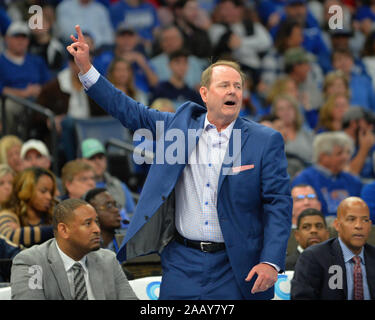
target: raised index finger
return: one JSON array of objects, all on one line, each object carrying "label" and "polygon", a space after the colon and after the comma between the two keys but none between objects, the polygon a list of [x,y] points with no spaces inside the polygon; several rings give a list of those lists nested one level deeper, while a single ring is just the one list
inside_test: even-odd
[{"label": "raised index finger", "polygon": [[79,25],[76,25],[75,27],[78,37],[78,41],[84,43],[85,43],[85,39],[82,33],[81,29]]}]

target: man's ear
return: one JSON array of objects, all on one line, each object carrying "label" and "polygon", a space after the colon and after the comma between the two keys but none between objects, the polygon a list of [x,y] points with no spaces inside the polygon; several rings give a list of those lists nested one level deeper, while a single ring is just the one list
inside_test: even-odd
[{"label": "man's ear", "polygon": [[199,91],[202,99],[205,104],[207,101],[207,95],[208,89],[206,87],[202,86],[203,87],[200,87]]},{"label": "man's ear", "polygon": [[69,237],[69,229],[68,225],[62,222],[58,223],[57,227],[58,233],[61,238],[66,239]]},{"label": "man's ear", "polygon": [[332,224],[336,231],[339,232],[339,224],[340,224],[337,218],[333,221],[333,224]]}]

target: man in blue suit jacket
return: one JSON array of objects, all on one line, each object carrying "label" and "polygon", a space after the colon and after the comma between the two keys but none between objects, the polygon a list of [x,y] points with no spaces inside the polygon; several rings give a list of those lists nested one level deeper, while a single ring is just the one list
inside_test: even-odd
[{"label": "man in blue suit jacket", "polygon": [[[273,286],[277,279],[277,272],[283,271],[287,244],[291,227],[291,212],[292,204],[283,139],[278,132],[253,122],[238,118],[241,105],[244,78],[237,64],[232,62],[222,61],[212,65],[202,75],[201,97],[207,108],[191,102],[186,102],[173,114],[150,109],[128,97],[116,89],[91,66],[88,55],[88,48],[77,25],[78,40],[72,36],[74,43],[66,48],[74,57],[81,71],[80,78],[89,95],[108,112],[133,131],[146,127],[157,140],[161,128],[166,131],[165,138],[157,141],[156,161],[151,167],[137,206],[136,211],[118,255],[120,261],[158,251],[161,255],[163,274],[159,299],[273,299]],[[174,146],[179,154],[175,160],[170,154]],[[160,155],[167,158],[158,161]]]}]

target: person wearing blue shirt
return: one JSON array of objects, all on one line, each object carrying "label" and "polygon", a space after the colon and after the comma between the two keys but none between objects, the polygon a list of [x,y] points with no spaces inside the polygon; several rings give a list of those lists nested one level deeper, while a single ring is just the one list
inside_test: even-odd
[{"label": "person wearing blue shirt", "polygon": [[313,54],[317,57],[318,62],[324,73],[328,72],[331,69],[330,52],[325,43],[323,39],[322,33],[319,25],[316,19],[308,9],[306,4],[306,0],[287,0],[284,8],[284,12],[281,16],[280,23],[271,28],[270,32],[274,39],[278,29],[281,22],[282,21],[287,18],[294,19],[301,22],[304,27],[303,37],[303,41],[302,45],[305,49]]},{"label": "person wearing blue shirt", "polygon": [[354,57],[349,49],[342,49],[336,50],[332,53],[332,64],[335,70],[340,70],[346,74],[349,78],[350,94],[350,104],[353,105],[359,106],[372,111],[375,111],[375,93],[373,87],[372,81],[370,77],[357,71],[354,65]]},{"label": "person wearing blue shirt", "polygon": [[314,152],[314,165],[303,170],[292,180],[292,187],[301,184],[309,184],[315,189],[319,200],[322,204],[322,211],[325,216],[335,216],[338,205],[344,199],[350,196],[359,196],[362,188],[362,184],[359,178],[343,170],[348,165],[354,147],[351,138],[342,132],[325,132],[316,136],[313,144]]},{"label": "person wearing blue shirt", "polygon": [[135,30],[140,36],[144,41],[143,41],[151,50],[151,44],[154,40],[154,33],[156,29],[160,24],[156,9],[153,5],[147,2],[142,1],[138,0],[120,0],[110,6],[110,15],[113,26],[115,30],[120,24],[125,23],[126,26]]}]

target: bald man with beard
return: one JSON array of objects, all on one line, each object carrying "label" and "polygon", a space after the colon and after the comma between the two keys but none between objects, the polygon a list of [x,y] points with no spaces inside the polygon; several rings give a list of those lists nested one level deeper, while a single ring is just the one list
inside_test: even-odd
[{"label": "bald man with beard", "polygon": [[291,282],[291,300],[301,299],[310,300],[351,300],[362,299],[366,300],[375,299],[375,247],[366,243],[371,229],[371,221],[369,217],[369,210],[367,205],[360,197],[350,197],[343,200],[340,204],[337,211],[337,217],[334,222],[334,226],[338,233],[338,237],[330,239],[322,243],[311,246],[302,252],[296,264],[294,276]]}]

